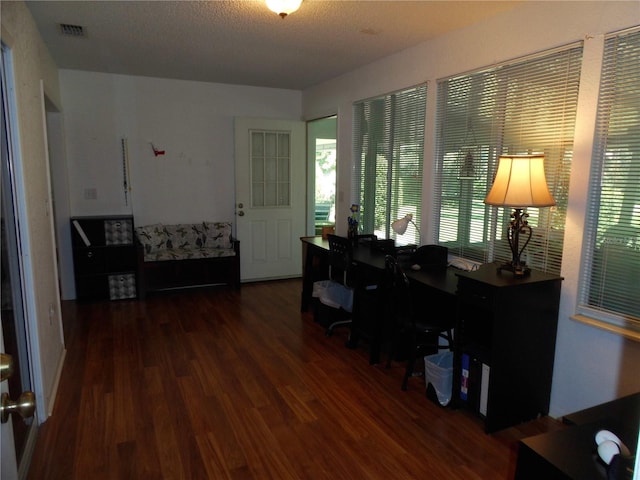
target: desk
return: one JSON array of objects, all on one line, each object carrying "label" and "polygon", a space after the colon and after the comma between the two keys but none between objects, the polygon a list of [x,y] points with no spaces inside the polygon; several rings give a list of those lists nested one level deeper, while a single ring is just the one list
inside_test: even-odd
[{"label": "desk", "polygon": [[[498,272],[496,264],[483,264],[477,271],[467,272],[450,267],[433,270],[420,270],[404,269],[414,288],[426,290],[417,297],[425,301],[424,307],[425,314],[448,314],[455,316],[453,389],[452,406],[471,409],[484,419],[486,432],[490,433],[548,413],[552,378],[561,283],[563,277],[536,271],[523,278],[516,278],[509,272]],[[302,237],[304,258],[301,310],[306,311],[310,305],[314,281],[326,278],[329,243],[320,237]],[[381,275],[384,270],[384,253],[363,245],[353,249],[353,259],[356,266],[372,275]],[[383,324],[384,319],[374,318],[370,362],[377,363],[384,333]],[[462,360],[466,358],[470,364],[465,382],[467,390],[463,392]],[[354,323],[356,340],[358,326]]]},{"label": "desk", "polygon": [[[430,299],[428,308],[431,313],[436,309],[449,312],[455,316],[455,308],[457,281],[456,270],[452,268],[439,268],[435,270],[427,270],[415,271],[407,267],[405,271],[412,283],[412,287],[420,291],[417,296]],[[370,337],[370,364],[379,363],[383,340],[389,336],[387,321],[383,316],[384,310],[383,305],[376,303],[376,292],[364,291],[359,294],[365,297],[360,312],[355,312],[349,342],[350,347],[355,347],[362,336]],[[301,238],[303,249],[303,285],[301,303],[301,311],[308,311],[312,298],[313,282],[327,278],[328,267],[327,259],[329,252],[329,244],[327,240],[317,236]],[[384,274],[386,253],[362,244],[353,247],[353,260],[361,283],[377,283]]]},{"label": "desk", "polygon": [[571,427],[558,431],[529,437],[520,441],[516,469],[515,480],[545,479],[556,480],[607,480],[606,467],[598,458],[594,436],[598,431],[604,429],[614,432],[632,452],[636,452],[638,433],[638,423],[640,416],[640,393],[638,393],[563,417],[563,421]]},{"label": "desk", "polygon": [[[599,420],[606,419],[626,419],[626,425],[632,429],[628,430],[625,426],[625,432],[628,437],[624,440],[628,447],[629,445],[637,440],[638,425],[640,425],[640,392],[608,402],[563,416],[563,423],[570,425],[580,425]],[[612,430],[610,427],[606,429]]]},{"label": "desk", "polygon": [[[327,278],[327,258],[329,251],[329,241],[319,236],[311,236],[309,237],[301,237],[303,254],[303,286],[301,304],[301,311],[308,311],[312,296],[313,282]],[[432,270],[416,271],[406,268],[406,273],[408,277],[423,286],[434,289],[449,296],[455,296],[457,287],[457,274],[458,270],[451,268]],[[353,248],[353,260],[359,267],[364,268],[375,274],[381,275],[385,267],[385,253],[373,249],[366,245],[360,245]]]}]

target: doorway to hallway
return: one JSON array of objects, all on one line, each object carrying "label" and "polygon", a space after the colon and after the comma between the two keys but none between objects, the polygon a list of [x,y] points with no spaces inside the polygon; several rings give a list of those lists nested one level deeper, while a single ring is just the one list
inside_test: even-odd
[{"label": "doorway to hallway", "polygon": [[337,150],[336,145],[336,116],[331,116],[307,122],[308,187],[307,230],[307,235],[322,235],[323,229],[335,227],[336,183]]}]

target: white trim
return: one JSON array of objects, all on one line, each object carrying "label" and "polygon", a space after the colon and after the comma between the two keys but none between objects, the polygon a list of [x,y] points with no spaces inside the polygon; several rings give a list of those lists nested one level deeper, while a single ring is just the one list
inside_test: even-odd
[{"label": "white trim", "polygon": [[[37,437],[40,416],[43,406],[38,403],[42,395],[41,367],[39,362],[34,362],[34,353],[39,357],[37,338],[36,306],[33,290],[33,273],[31,267],[28,230],[28,218],[26,212],[26,198],[24,186],[24,175],[22,169],[18,115],[15,101],[16,95],[13,74],[13,59],[8,47],[2,42],[1,69],[4,102],[3,107],[5,118],[4,133],[6,133],[8,178],[6,183],[12,186],[12,226],[15,230],[17,257],[15,261],[19,274],[20,289],[21,311],[19,321],[23,322],[26,346],[26,351],[20,354],[20,367],[26,369],[23,379],[24,384],[27,372],[29,377],[28,389],[34,391],[36,398],[36,407],[19,463],[15,462],[16,453],[11,444],[10,452],[12,465],[3,466],[2,472],[21,479],[26,478]],[[5,448],[6,439],[3,432],[3,454],[7,454],[10,450]]]},{"label": "white trim", "polygon": [[63,369],[66,359],[67,349],[65,348],[62,352],[58,366],[56,370],[56,374],[52,385],[49,398],[49,403],[47,411],[47,415],[40,417],[42,422],[46,421],[47,418],[53,414],[53,407],[54,407],[61,378],[62,378]]},{"label": "white trim", "polygon": [[31,462],[36,445],[38,436],[38,428],[30,428],[25,443],[22,455],[22,458],[18,467],[18,479],[25,480],[27,477],[28,473]]},{"label": "white trim", "polygon": [[7,94],[6,102],[8,119],[11,126],[8,133],[9,153],[13,159],[12,164],[16,217],[17,243],[23,303],[24,317],[29,363],[28,367],[31,377],[31,386],[36,397],[36,410],[35,421],[39,424],[39,418],[44,418],[44,403],[41,364],[37,324],[37,308],[34,293],[34,281],[28,225],[24,176],[21,159],[22,157],[20,145],[19,124],[16,120],[18,117],[15,102],[16,95],[13,74],[12,56],[2,54],[5,70],[5,82]]},{"label": "white trim", "polygon": [[628,339],[638,342],[640,342],[640,332],[635,330],[618,325],[582,314],[573,314],[570,318],[575,321],[601,329],[621,336]]}]

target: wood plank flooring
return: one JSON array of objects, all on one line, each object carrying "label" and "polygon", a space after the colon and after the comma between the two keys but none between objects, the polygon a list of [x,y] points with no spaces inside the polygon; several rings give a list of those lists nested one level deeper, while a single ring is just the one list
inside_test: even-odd
[{"label": "wood plank flooring", "polygon": [[366,343],[353,350],[345,348],[347,329],[339,329],[329,338],[310,313],[300,313],[301,279],[245,284],[238,291],[215,289],[152,296],[143,301],[126,301],[83,304],[64,302],[64,317],[68,354],[53,415],[41,427],[28,478],[34,480],[172,479],[313,479],[511,479],[514,473],[518,438],[561,428],[560,422],[545,418],[490,435],[484,433],[480,419],[466,411],[440,407],[426,398],[423,378],[411,378],[408,392],[400,389],[404,365],[369,365]]}]

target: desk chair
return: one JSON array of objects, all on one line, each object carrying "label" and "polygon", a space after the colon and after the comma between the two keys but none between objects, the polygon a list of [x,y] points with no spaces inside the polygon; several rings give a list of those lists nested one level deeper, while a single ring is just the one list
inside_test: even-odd
[{"label": "desk chair", "polygon": [[377,241],[377,235],[373,234],[357,234],[353,240],[354,241],[354,245],[359,246],[368,246],[372,244],[373,242]]},{"label": "desk chair", "polygon": [[[352,283],[353,267],[353,245],[351,240],[347,238],[332,234],[328,234],[327,237],[329,244],[329,280],[336,282],[350,290],[351,298],[353,298],[353,292],[354,288]],[[352,322],[352,318],[344,320],[339,320],[332,323],[327,327],[325,334],[330,337],[336,327],[344,325],[350,325]]]},{"label": "desk chair", "polygon": [[[442,349],[453,350],[453,328],[454,320],[449,316],[430,311],[427,302],[420,312],[415,311],[410,281],[394,256],[388,255],[385,258],[385,272],[384,287],[387,300],[387,311],[394,324],[394,331],[392,343],[386,367],[390,368],[392,360],[399,351],[402,345],[406,343],[408,357],[401,389],[407,391],[408,379],[412,376],[417,358],[422,358],[425,354]],[[445,339],[445,344],[441,345],[439,339]]]}]

